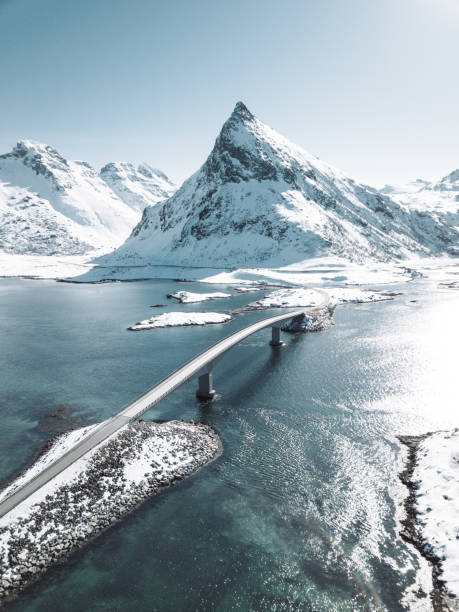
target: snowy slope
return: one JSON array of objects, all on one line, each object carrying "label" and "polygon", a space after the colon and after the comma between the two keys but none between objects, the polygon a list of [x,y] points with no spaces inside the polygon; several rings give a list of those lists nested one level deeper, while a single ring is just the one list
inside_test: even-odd
[{"label": "snowy slope", "polygon": [[27,189],[0,182],[0,252],[13,254],[56,255],[82,255],[93,247],[79,234],[77,225],[62,214],[56,211],[46,199],[41,198]]},{"label": "snowy slope", "polygon": [[104,166],[100,172],[100,176],[123,201],[136,211],[141,214],[146,206],[154,205],[169,198],[177,190],[177,186],[161,171],[152,167],[145,163],[140,164],[137,168],[132,163],[122,162],[113,162]]},{"label": "snowy slope", "polygon": [[[431,182],[419,179],[405,185],[397,186],[386,185],[381,191],[388,194],[399,202],[408,206],[410,210],[417,211],[419,215],[426,214],[459,230],[459,169],[458,168],[437,182]],[[459,247],[457,247],[457,252],[459,255]]]},{"label": "snowy slope", "polygon": [[425,255],[446,252],[458,241],[458,233],[441,219],[421,211],[412,210],[370,187],[359,184],[331,166],[319,160],[287,140],[253,116],[240,101],[224,125],[208,158],[202,167],[166,202],[145,210],[142,219],[126,242],[112,255],[107,256],[106,261],[122,263],[147,262],[181,265],[246,267],[255,265],[278,266],[300,261],[316,256],[335,254],[360,262],[369,259],[388,260],[405,256],[413,252]]},{"label": "snowy slope", "polygon": [[39,254],[79,254],[94,248],[115,248],[127,237],[139,218],[138,213],[120,199],[88,163],[80,161],[68,161],[50,146],[26,140],[17,143],[12,152],[0,156],[0,249],[5,252]]},{"label": "snowy slope", "polygon": [[437,432],[426,437],[420,444],[417,455],[418,459],[412,479],[417,483],[416,506],[419,514],[420,532],[422,537],[426,542],[426,547],[441,560],[442,570],[441,579],[445,580],[448,590],[459,599],[459,430],[447,432]]}]

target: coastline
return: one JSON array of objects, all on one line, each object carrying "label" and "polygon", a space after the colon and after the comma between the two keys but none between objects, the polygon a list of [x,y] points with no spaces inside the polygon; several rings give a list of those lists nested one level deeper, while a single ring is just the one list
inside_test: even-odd
[{"label": "coastline", "polygon": [[404,501],[405,518],[401,522],[402,528],[399,534],[403,540],[415,547],[422,557],[428,561],[432,571],[432,589],[430,596],[433,612],[446,612],[458,610],[458,601],[452,598],[442,577],[443,573],[442,559],[434,553],[433,549],[422,534],[420,513],[417,504],[417,499],[419,484],[414,477],[415,468],[418,464],[420,444],[436,432],[429,432],[425,434],[409,436],[397,436],[400,443],[407,447],[407,454],[403,471],[399,475],[400,480],[408,488],[408,495]]},{"label": "coastline", "polygon": [[[30,505],[24,503],[0,521],[0,606],[16,598],[23,589],[35,582],[53,565],[62,562],[138,507],[151,496],[188,477],[218,457],[222,451],[221,441],[216,433],[208,426],[198,423],[175,421],[161,423],[141,421],[129,425],[115,438],[96,448],[89,459],[77,467],[73,478],[41,493],[42,499],[36,500]],[[48,449],[52,448],[63,436],[58,436],[50,442]]]}]

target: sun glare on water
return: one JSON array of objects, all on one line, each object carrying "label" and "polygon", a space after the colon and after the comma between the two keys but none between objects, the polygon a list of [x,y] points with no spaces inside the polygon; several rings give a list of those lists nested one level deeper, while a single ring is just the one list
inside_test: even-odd
[{"label": "sun glare on water", "polygon": [[[458,425],[459,329],[459,296],[456,292],[448,294],[445,291],[444,298],[437,300],[428,307],[410,313],[402,324],[398,323],[391,333],[385,335],[381,347],[381,369],[391,372],[390,389],[375,401],[367,404],[364,408],[410,413],[426,421],[432,428],[453,427]],[[370,338],[362,341],[365,345],[377,340]],[[381,343],[380,336],[377,343]]]}]

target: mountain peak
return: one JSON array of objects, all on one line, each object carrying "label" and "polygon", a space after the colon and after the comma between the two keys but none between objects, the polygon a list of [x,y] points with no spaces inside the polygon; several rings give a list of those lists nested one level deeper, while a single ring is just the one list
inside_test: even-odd
[{"label": "mountain peak", "polygon": [[238,101],[235,106],[230,118],[238,120],[247,120],[249,121],[255,119],[254,115],[250,112],[246,106],[242,101]]},{"label": "mountain peak", "polygon": [[45,165],[48,172],[50,168],[59,168],[63,170],[68,168],[68,163],[66,159],[60,155],[56,149],[49,145],[30,140],[22,139],[17,142],[11,152],[1,157],[11,157],[22,161],[24,165],[32,167],[38,174],[46,174]]},{"label": "mountain peak", "polygon": [[442,179],[442,181],[445,181],[454,182],[459,180],[459,169],[456,169]]}]

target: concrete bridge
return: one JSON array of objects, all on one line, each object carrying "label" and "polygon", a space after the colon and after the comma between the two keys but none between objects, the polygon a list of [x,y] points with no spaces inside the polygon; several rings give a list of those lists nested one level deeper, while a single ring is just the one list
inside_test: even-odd
[{"label": "concrete bridge", "polygon": [[[268,327],[272,328],[271,346],[276,347],[281,345],[280,335],[282,324],[286,321],[291,319],[301,322],[307,312],[303,309],[285,313],[264,319],[230,335],[204,351],[156,385],[114,416],[95,427],[90,433],[63,455],[30,480],[12,493],[0,503],[0,519],[28,497],[47,483],[54,477],[101,443],[117,433],[124,426],[131,421],[137,419],[162,399],[193,377],[198,377],[197,397],[202,400],[211,400],[215,395],[212,378],[213,368],[222,355],[246,338],[259,331]],[[328,300],[328,295],[324,303],[310,311],[316,310],[324,306]]]}]

